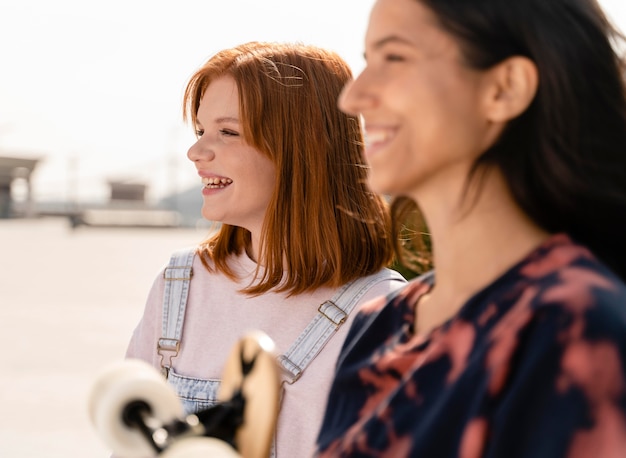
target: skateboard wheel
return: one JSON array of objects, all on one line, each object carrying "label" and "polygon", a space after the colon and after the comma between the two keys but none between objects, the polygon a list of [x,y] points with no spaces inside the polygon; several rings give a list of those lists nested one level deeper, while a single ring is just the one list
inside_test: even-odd
[{"label": "skateboard wheel", "polygon": [[116,363],[105,370],[96,380],[88,399],[89,417],[99,436],[115,455],[129,458],[151,456],[156,452],[149,441],[140,430],[129,426],[123,419],[125,409],[134,402],[145,403],[149,409],[150,427],[158,427],[183,417],[183,410],[176,393],[153,367],[141,360],[127,359]]},{"label": "skateboard wheel", "polygon": [[212,437],[188,437],[175,442],[158,456],[161,458],[242,458],[228,443]]}]

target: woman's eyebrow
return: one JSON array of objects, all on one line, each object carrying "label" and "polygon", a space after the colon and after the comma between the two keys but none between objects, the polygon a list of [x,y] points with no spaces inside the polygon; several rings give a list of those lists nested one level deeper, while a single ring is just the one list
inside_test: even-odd
[{"label": "woman's eyebrow", "polygon": [[239,118],[231,116],[226,116],[222,117],[219,117],[215,119],[215,122],[218,123],[239,123]]},{"label": "woman's eyebrow", "polygon": [[[388,44],[393,43],[405,45],[415,46],[415,43],[411,42],[411,41],[397,35],[389,35],[378,40],[374,42],[370,45],[371,50],[378,50]],[[367,52],[363,52],[363,58],[367,61]]]},{"label": "woman's eyebrow", "polygon": [[414,45],[414,43],[404,38],[397,35],[391,35],[382,38],[374,42],[371,47],[374,49],[378,49],[390,43],[396,43],[408,45]]}]

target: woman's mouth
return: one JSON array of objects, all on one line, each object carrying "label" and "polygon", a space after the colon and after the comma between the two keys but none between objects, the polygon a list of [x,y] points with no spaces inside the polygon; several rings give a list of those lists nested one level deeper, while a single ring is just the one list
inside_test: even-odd
[{"label": "woman's mouth", "polygon": [[202,182],[203,186],[208,189],[213,189],[224,188],[229,185],[232,184],[233,180],[229,178],[207,177],[203,177]]},{"label": "woman's mouth", "polygon": [[374,151],[379,149],[389,142],[393,138],[396,129],[384,128],[367,128],[365,137],[366,141],[366,153],[368,154]]}]

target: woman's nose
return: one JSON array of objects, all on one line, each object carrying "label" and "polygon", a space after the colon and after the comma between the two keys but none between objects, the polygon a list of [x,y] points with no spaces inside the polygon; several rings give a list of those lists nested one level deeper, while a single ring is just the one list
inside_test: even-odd
[{"label": "woman's nose", "polygon": [[213,159],[214,155],[213,151],[209,145],[202,141],[202,138],[199,138],[188,150],[187,155],[188,159],[193,162],[204,161],[208,161]]},{"label": "woman's nose", "polygon": [[338,100],[338,107],[347,114],[356,116],[362,113],[375,104],[375,98],[368,88],[367,80],[365,75],[362,72],[356,79],[346,84],[341,93]]}]

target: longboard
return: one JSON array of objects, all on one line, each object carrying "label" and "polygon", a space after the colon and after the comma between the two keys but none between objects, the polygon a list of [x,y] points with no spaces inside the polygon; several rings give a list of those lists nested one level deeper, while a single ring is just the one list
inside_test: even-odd
[{"label": "longboard", "polygon": [[279,372],[272,340],[262,332],[253,332],[241,338],[232,349],[225,366],[218,396],[218,404],[194,414],[185,416],[177,394],[156,369],[144,361],[127,359],[109,366],[96,378],[88,399],[89,417],[98,435],[117,458],[145,458],[152,455],[161,458],[268,458],[272,444],[279,407],[280,385]]}]

